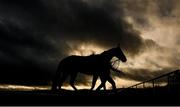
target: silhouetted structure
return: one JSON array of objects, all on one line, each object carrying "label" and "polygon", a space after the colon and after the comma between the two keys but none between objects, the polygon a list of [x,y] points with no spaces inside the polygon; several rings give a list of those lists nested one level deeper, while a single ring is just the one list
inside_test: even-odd
[{"label": "silhouetted structure", "polygon": [[101,90],[99,89],[106,86],[105,85],[106,81],[109,81],[111,83],[114,90],[116,89],[116,86],[114,81],[110,76],[110,69],[112,69],[112,67],[110,63],[110,60],[115,56],[124,62],[127,60],[124,54],[120,48],[119,45],[118,47],[107,50],[102,53],[97,55],[83,56],[77,56],[73,55],[68,57],[64,59],[60,62],[57,70],[56,75],[53,81],[52,88],[52,90],[57,90],[59,85],[59,88],[60,90],[63,83],[68,76],[70,76],[70,85],[74,88],[72,89],[77,90],[75,86],[74,85],[75,79],[78,73],[78,72],[86,74],[93,75],[92,89],[93,89],[97,80],[98,76],[100,77],[101,83],[98,87],[97,90]]},{"label": "silhouetted structure", "polygon": [[168,79],[168,83],[169,87],[176,88],[180,89],[178,88],[180,88],[180,70],[175,70],[177,71],[173,71],[175,72],[171,75],[170,75]]},{"label": "silhouetted structure", "polygon": [[[152,79],[145,81],[142,82],[131,86],[123,90],[124,91],[128,90],[129,89],[136,88],[137,90],[139,86],[142,86],[142,88],[144,91],[147,86],[144,84],[151,84],[150,88],[148,85],[149,90],[151,88],[153,90],[153,94],[155,91],[160,92],[159,90],[162,89],[164,89],[162,90],[170,93],[180,93],[180,70],[176,70],[174,71],[173,71],[169,73],[162,75]],[[167,84],[164,86],[158,86],[158,84],[162,84],[162,81]],[[158,82],[158,80],[161,80],[161,82]]]}]

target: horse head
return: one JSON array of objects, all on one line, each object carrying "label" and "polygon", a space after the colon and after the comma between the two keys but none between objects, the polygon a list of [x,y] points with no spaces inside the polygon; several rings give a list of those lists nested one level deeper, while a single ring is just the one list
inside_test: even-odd
[{"label": "horse head", "polygon": [[127,60],[126,56],[125,55],[121,49],[120,46],[118,46],[112,50],[114,50],[114,56],[115,56],[121,60],[121,61],[126,62]]}]

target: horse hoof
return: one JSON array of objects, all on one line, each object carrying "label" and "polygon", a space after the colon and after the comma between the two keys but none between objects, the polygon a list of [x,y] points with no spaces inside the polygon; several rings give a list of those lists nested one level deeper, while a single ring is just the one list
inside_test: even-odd
[{"label": "horse hoof", "polygon": [[57,91],[59,89],[55,88],[52,88],[51,91]]}]

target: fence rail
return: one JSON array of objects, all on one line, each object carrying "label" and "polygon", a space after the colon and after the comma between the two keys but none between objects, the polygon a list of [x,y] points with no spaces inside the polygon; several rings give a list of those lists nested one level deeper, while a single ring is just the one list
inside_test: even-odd
[{"label": "fence rail", "polygon": [[142,89],[143,88],[147,87],[144,85],[147,83],[152,83],[152,88],[155,88],[156,81],[162,78],[165,78],[166,76],[167,80],[167,86],[169,86],[171,84],[176,84],[172,82],[176,82],[177,81],[172,81],[171,78],[176,78],[172,76],[178,75],[176,76],[180,76],[180,70],[175,70],[175,71],[162,75],[152,79],[148,80],[142,82],[131,86],[126,88],[127,89],[136,87],[134,88],[138,88],[138,86],[142,85]]}]

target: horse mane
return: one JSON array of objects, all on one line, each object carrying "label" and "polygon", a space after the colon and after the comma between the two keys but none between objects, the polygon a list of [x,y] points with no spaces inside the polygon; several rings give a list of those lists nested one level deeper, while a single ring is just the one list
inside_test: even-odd
[{"label": "horse mane", "polygon": [[110,53],[111,53],[111,51],[115,48],[111,48],[111,49],[105,51],[100,54],[105,55],[106,55]]}]

